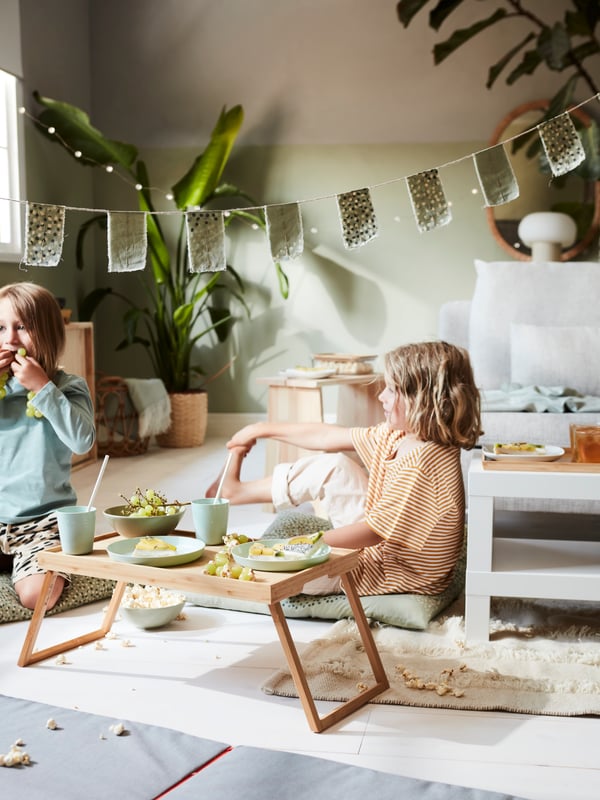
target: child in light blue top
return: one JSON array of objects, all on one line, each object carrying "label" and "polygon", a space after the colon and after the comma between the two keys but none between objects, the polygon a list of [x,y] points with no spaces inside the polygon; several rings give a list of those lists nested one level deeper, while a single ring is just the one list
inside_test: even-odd
[{"label": "child in light blue top", "polygon": [[[12,580],[20,602],[27,608],[34,608],[41,589],[44,573],[37,563],[37,552],[60,543],[54,510],[60,506],[76,504],[76,496],[70,482],[72,453],[85,454],[95,441],[94,408],[86,381],[59,369],[58,360],[65,347],[64,323],[57,301],[49,291],[35,284],[24,282],[0,287],[0,552],[12,559]],[[64,578],[58,577],[48,605],[50,609],[58,600],[64,587]]]}]

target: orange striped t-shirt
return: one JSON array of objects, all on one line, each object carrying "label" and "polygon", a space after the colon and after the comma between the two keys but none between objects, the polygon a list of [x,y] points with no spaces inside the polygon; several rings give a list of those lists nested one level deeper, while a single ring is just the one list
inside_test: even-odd
[{"label": "orange striped t-shirt", "polygon": [[448,587],[461,547],[464,533],[465,501],[459,448],[442,446],[431,442],[425,443],[399,458],[394,457],[398,444],[405,434],[383,423],[374,427],[352,429],[352,440],[358,454],[369,472],[365,519],[371,529],[381,537],[382,541],[361,551],[359,565],[353,573],[360,595],[396,593],[436,594]]}]

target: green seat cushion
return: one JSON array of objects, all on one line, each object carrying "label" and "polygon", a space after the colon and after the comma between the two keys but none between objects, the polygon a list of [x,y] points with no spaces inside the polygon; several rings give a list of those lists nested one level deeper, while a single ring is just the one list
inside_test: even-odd
[{"label": "green seat cushion", "polygon": [[[465,577],[466,549],[464,548],[455,570],[451,582],[444,592],[436,595],[402,594],[391,594],[360,597],[367,618],[380,623],[402,628],[424,630],[430,621],[458,597],[464,588]],[[282,601],[281,606],[286,618],[310,618],[331,620],[354,617],[346,594],[322,595],[322,596],[300,594]],[[293,535],[306,534],[329,528],[331,523],[321,518],[292,511],[280,513],[261,538],[285,538]],[[269,614],[268,605],[228,598],[218,597],[191,593],[186,596],[189,603],[205,607]]]},{"label": "green seat cushion", "polygon": [[[58,602],[47,614],[49,616],[107,598],[111,596],[115,585],[115,581],[78,575],[73,575],[69,584],[65,588]],[[5,572],[0,572],[0,623],[4,623],[27,620],[32,617],[33,611],[22,606],[12,585],[10,574]]]}]

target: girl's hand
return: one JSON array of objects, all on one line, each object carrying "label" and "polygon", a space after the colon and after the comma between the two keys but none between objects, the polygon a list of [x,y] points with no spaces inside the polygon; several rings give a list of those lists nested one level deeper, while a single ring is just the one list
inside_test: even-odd
[{"label": "girl's hand", "polygon": [[14,358],[11,369],[15,377],[23,387],[30,391],[38,392],[49,382],[49,378],[41,366],[33,357],[21,355],[17,352],[13,354]]},{"label": "girl's hand", "polygon": [[15,357],[15,352],[11,350],[7,349],[0,349],[0,373],[6,372],[12,364]]},{"label": "girl's hand", "polygon": [[253,425],[249,425],[236,432],[233,436],[227,443],[227,449],[233,449],[240,448],[248,452],[255,446],[257,439],[256,432]]}]

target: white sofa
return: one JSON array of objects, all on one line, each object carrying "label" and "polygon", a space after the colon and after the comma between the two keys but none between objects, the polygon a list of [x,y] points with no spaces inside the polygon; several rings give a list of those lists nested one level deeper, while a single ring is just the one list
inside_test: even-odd
[{"label": "white sofa", "polygon": [[[482,392],[483,407],[481,444],[503,441],[530,441],[569,447],[569,424],[600,424],[600,262],[486,262],[475,260],[476,284],[472,300],[446,302],[440,309],[438,337],[466,348],[470,353],[476,381]],[[507,507],[563,511],[600,512],[600,497],[598,503],[581,503],[558,501],[507,503]],[[547,397],[549,407],[574,410],[537,412],[524,410],[523,398],[529,399],[530,395],[544,407]],[[503,410],[486,410],[486,400],[489,407]]]}]

